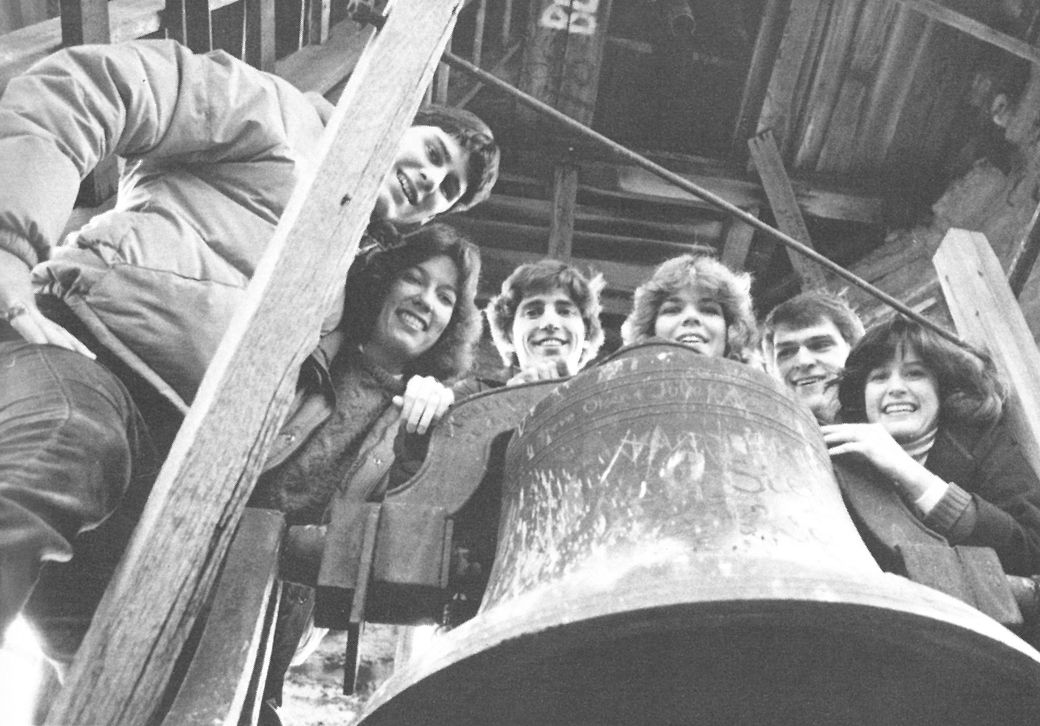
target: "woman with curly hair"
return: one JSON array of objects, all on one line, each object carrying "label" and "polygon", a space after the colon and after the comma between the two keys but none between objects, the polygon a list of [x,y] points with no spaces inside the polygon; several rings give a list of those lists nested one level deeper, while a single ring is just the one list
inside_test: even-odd
[{"label": "woman with curly hair", "polygon": [[1040,483],[1004,421],[1004,391],[989,356],[954,345],[916,323],[897,316],[869,330],[850,353],[839,390],[844,423],[821,427],[832,458],[849,456],[866,462],[891,485],[916,516],[950,543],[994,548],[1007,573],[1026,575],[1040,573]]},{"label": "woman with curly hair", "polygon": [[654,338],[661,338],[683,344],[700,354],[710,357],[723,357],[747,363],[754,358],[757,335],[750,292],[751,277],[746,273],[734,272],[722,263],[708,256],[685,254],[662,263],[648,281],[638,287],[634,295],[633,309],[621,328],[623,343],[630,344]]}]

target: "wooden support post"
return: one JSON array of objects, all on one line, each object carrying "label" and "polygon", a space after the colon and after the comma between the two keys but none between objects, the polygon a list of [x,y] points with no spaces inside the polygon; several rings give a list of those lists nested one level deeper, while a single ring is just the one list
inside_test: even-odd
[{"label": "wooden support post", "polygon": [[777,137],[776,143],[781,150],[788,150],[792,144],[792,113],[805,56],[809,48],[822,0],[792,0],[788,13],[787,22],[784,29],[762,105],[756,132],[771,128]]},{"label": "wooden support post", "polygon": [[163,20],[169,37],[178,41],[198,53],[209,52],[212,48],[212,38],[209,0],[166,0]]},{"label": "wooden support post", "polygon": [[563,162],[554,165],[553,198],[552,216],[550,223],[549,248],[548,256],[567,262],[572,258],[576,200],[578,185],[578,168],[571,163]]},{"label": "wooden support post", "polygon": [[[433,102],[438,104],[445,105],[448,103],[448,99],[450,86],[450,69],[446,64],[442,63],[438,65],[434,78]],[[447,51],[451,51],[451,40],[449,37]]]},{"label": "wooden support post", "polygon": [[[793,189],[771,131],[766,130],[748,140],[750,152],[779,228],[788,235],[812,248],[811,239],[797,203]],[[811,289],[823,289],[828,281],[819,267],[793,250],[786,248],[794,271],[804,287]]]},{"label": "wooden support post", "polygon": [[1020,39],[1002,32],[933,0],[895,0],[903,5],[926,16],[963,32],[975,38],[1004,50],[1011,54],[1035,63],[1040,63],[1040,49]]},{"label": "wooden support post", "polygon": [[330,32],[331,0],[311,0],[311,5],[310,22],[308,34],[308,44],[316,45],[323,44],[328,40]]},{"label": "wooden support post", "polygon": [[1040,353],[1018,305],[1005,280],[1003,270],[984,234],[960,229],[949,229],[933,259],[949,310],[960,335],[968,342],[983,347],[989,352],[1012,390],[1007,404],[1012,429],[1028,460],[1035,470],[1040,472],[1040,386],[1037,382],[1037,373],[1040,369]]},{"label": "wooden support post", "polygon": [[[753,227],[736,219],[731,219],[726,229],[720,258],[723,263],[735,270],[745,270],[748,254],[750,250],[753,236],[755,231]],[[757,216],[759,210],[755,208],[747,210]]]},{"label": "wooden support post", "polygon": [[475,65],[480,66],[482,61],[484,36],[487,11],[487,0],[478,0],[477,11],[476,9],[474,36],[473,40],[472,61]]},{"label": "wooden support post", "polygon": [[[108,0],[60,0],[60,17],[62,40],[62,45],[66,47],[84,44],[105,44],[111,42]],[[75,205],[87,207],[97,207],[115,194],[118,184],[118,163],[114,156],[103,158],[81,184]]]},{"label": "wooden support post", "polygon": [[[275,0],[245,0],[246,26],[246,45],[244,61],[262,70],[270,72],[274,71],[276,58],[275,53]],[[324,0],[315,0],[317,4]]]},{"label": "wooden support post", "polygon": [[297,368],[313,348],[332,293],[343,284],[382,182],[395,156],[401,136],[413,120],[422,90],[430,81],[463,1],[396,0],[382,30],[377,34],[348,81],[322,141],[322,161],[297,187],[202,383],[163,468],[125,556],[105,594],[68,675],[66,686],[49,714],[49,724],[95,724],[135,726],[148,723],[177,656],[216,575],[257,476],[294,392]]}]

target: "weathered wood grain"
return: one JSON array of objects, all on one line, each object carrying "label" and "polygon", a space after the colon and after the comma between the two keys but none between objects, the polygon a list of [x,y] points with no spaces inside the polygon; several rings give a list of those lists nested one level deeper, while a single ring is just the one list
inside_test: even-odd
[{"label": "weathered wood grain", "polygon": [[322,164],[299,184],[255,274],[245,299],[221,344],[163,468],[129,548],[102,601],[47,723],[56,724],[96,724],[136,726],[148,721],[180,649],[212,583],[294,389],[296,368],[316,342],[319,328],[336,287],[342,284],[382,182],[452,29],[461,1],[398,0],[347,84],[322,143]]},{"label": "weathered wood grain", "polygon": [[946,301],[959,333],[965,340],[988,350],[1009,385],[1011,393],[1007,405],[1013,431],[1033,469],[1040,472],[1040,387],[1037,383],[1037,373],[1040,369],[1040,354],[1020,309],[1005,280],[1003,271],[985,236],[981,233],[960,229],[951,229],[944,238],[933,260]]}]

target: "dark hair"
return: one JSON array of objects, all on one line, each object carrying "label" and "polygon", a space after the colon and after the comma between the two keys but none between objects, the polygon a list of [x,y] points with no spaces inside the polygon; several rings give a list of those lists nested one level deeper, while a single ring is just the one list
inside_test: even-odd
[{"label": "dark hair", "polygon": [[432,347],[409,364],[405,371],[406,375],[429,375],[443,381],[454,379],[467,372],[473,361],[474,350],[480,334],[481,322],[475,300],[480,269],[479,250],[457,231],[445,224],[429,224],[402,236],[398,242],[387,248],[374,245],[358,256],[349,271],[346,284],[344,314],[341,327],[350,342],[365,342],[370,335],[393,279],[405,270],[437,256],[445,255],[451,259],[458,272],[457,298],[451,318],[442,334]]},{"label": "dark hair", "polygon": [[471,112],[464,109],[438,105],[431,105],[419,109],[412,126],[437,126],[458,141],[461,146],[469,152],[465,192],[449,211],[454,212],[463,211],[483,201],[489,196],[498,176],[500,153],[491,130],[484,121]]},{"label": "dark hair", "polygon": [[628,344],[652,338],[659,309],[665,300],[682,289],[690,287],[701,287],[720,304],[727,327],[725,357],[747,363],[754,357],[757,334],[750,293],[751,278],[749,274],[735,272],[722,263],[708,256],[686,254],[666,261],[657,268],[651,278],[638,287],[634,293],[633,308],[621,327],[623,343]]},{"label": "dark hair", "polygon": [[842,295],[822,290],[813,290],[801,293],[779,304],[770,311],[763,324],[763,334],[766,345],[772,345],[776,329],[782,326],[793,328],[805,328],[828,321],[833,323],[845,341],[851,346],[855,345],[864,334],[864,327],[860,319]]},{"label": "dark hair", "polygon": [[913,350],[938,381],[939,423],[978,425],[987,424],[997,419],[1002,414],[1005,391],[990,357],[980,350],[961,348],[915,322],[900,316],[896,316],[871,328],[850,352],[839,389],[843,420],[850,422],[866,422],[864,393],[867,379],[871,371],[893,359],[903,351]]},{"label": "dark hair", "polygon": [[601,310],[599,296],[605,282],[600,274],[594,274],[588,277],[576,268],[554,259],[544,259],[539,261],[518,266],[502,284],[500,294],[490,300],[485,310],[494,343],[505,365],[513,365],[517,363],[510,341],[512,327],[517,310],[523,299],[533,294],[542,294],[561,289],[577,306],[585,326],[587,344],[580,361],[581,365],[595,357],[604,341],[604,335],[599,317]]}]

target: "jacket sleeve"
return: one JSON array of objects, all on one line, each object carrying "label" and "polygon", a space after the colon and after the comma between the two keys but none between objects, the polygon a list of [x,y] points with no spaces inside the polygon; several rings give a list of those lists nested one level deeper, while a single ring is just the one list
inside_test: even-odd
[{"label": "jacket sleeve", "polygon": [[9,83],[0,101],[0,246],[22,258],[29,266],[46,257],[50,247],[56,244],[74,203],[80,180],[108,155],[174,157],[207,162],[251,158],[279,143],[279,94],[291,92],[289,86],[220,52],[198,57],[174,41],[138,41],[121,44],[77,47],[58,51]]},{"label": "jacket sleeve", "polygon": [[997,553],[1006,571],[1011,574],[1028,575],[1040,573],[1040,481],[1025,457],[1013,435],[1002,420],[974,443],[970,466],[959,472],[950,472],[953,479],[950,495],[956,499],[959,494],[965,505],[960,516],[952,521],[947,535],[952,544],[960,544],[992,547]]}]

